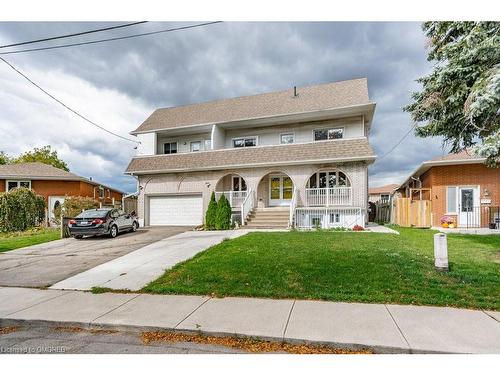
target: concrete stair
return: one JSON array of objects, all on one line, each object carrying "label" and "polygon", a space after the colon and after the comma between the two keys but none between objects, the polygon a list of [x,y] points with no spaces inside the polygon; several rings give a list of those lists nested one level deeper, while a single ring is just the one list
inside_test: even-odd
[{"label": "concrete stair", "polygon": [[247,220],[247,225],[246,223],[245,228],[265,229],[285,229],[288,227],[289,215],[289,207],[267,207],[265,208],[256,208],[252,210]]}]

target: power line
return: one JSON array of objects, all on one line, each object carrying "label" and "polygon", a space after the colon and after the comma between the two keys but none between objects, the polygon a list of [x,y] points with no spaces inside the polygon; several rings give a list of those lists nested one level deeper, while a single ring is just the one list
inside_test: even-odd
[{"label": "power line", "polygon": [[413,131],[417,124],[418,123],[414,123],[414,124],[409,130],[394,146],[387,152],[379,158],[377,158],[377,161],[379,161],[387,156],[398,147],[409,134]]},{"label": "power line", "polygon": [[141,22],[136,22],[119,25],[103,28],[90,30],[82,32],[58,36],[35,40],[22,42],[6,45],[0,46],[0,49],[4,48],[17,46],[29,44],[42,42],[60,39],[78,36],[105,31],[122,28],[136,25],[145,23],[148,21],[139,21]]},{"label": "power line", "polygon": [[45,90],[40,86],[20,71],[8,61],[1,57],[0,56],[0,60],[1,60],[17,73],[27,80],[30,83],[36,87],[45,94],[58,103],[76,115],[89,123],[94,126],[110,134],[120,138],[127,141],[132,142],[138,145],[140,142],[122,136],[109,130],[98,124],[89,119],[64,103]]},{"label": "power line", "polygon": [[223,21],[214,21],[210,22],[192,25],[180,27],[165,29],[156,31],[130,35],[119,37],[110,38],[92,41],[76,43],[46,47],[35,48],[22,50],[13,51],[5,52],[0,53],[0,55],[6,55],[22,53],[55,49],[63,48],[100,43],[127,39],[164,33],[200,27],[220,23]]}]

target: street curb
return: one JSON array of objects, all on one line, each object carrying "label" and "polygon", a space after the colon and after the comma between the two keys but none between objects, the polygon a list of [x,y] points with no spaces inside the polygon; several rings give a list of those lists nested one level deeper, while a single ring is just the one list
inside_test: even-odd
[{"label": "street curb", "polygon": [[431,350],[416,350],[406,347],[392,347],[376,345],[367,345],[356,343],[335,342],[327,341],[317,341],[301,339],[294,339],[270,336],[258,336],[226,332],[218,332],[160,327],[112,324],[73,322],[63,322],[43,320],[34,320],[18,319],[0,318],[0,327],[12,326],[33,327],[45,327],[49,328],[62,327],[75,327],[85,329],[92,329],[113,330],[123,332],[134,333],[149,332],[153,331],[203,335],[207,336],[222,337],[231,337],[251,339],[281,343],[298,344],[305,344],[315,346],[324,346],[341,349],[356,350],[370,350],[377,354],[457,354],[452,352],[446,352]]}]

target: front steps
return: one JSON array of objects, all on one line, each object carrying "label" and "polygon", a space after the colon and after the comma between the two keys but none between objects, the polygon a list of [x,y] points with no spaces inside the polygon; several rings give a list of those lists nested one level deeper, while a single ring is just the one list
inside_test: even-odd
[{"label": "front steps", "polygon": [[289,207],[267,207],[265,208],[256,208],[252,210],[247,220],[247,222],[244,228],[261,229],[284,229],[288,228],[289,216]]}]

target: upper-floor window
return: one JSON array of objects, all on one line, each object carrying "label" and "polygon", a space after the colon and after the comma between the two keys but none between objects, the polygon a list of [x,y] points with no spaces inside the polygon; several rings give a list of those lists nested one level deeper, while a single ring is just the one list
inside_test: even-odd
[{"label": "upper-floor window", "polygon": [[239,138],[233,139],[233,147],[237,148],[242,147],[249,147],[256,146],[257,144],[257,138],[255,137],[246,137],[244,138]]},{"label": "upper-floor window", "polygon": [[190,142],[190,151],[192,152],[196,152],[200,151],[201,147],[201,142],[199,141],[192,141],[194,142]]},{"label": "upper-floor window", "polygon": [[31,189],[31,181],[12,180],[8,180],[6,183],[6,191],[9,191],[16,188],[24,188]]},{"label": "upper-floor window", "polygon": [[177,153],[177,142],[171,142],[167,143],[164,143],[164,154],[173,154]]},{"label": "upper-floor window", "polygon": [[339,139],[343,138],[343,134],[344,130],[343,128],[327,128],[323,129],[320,129],[314,130],[314,141],[326,140]]},{"label": "upper-floor window", "polygon": [[294,143],[294,133],[282,133],[284,134],[280,134],[280,144],[290,144]]}]

